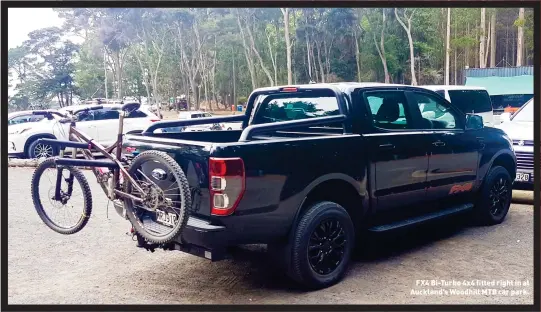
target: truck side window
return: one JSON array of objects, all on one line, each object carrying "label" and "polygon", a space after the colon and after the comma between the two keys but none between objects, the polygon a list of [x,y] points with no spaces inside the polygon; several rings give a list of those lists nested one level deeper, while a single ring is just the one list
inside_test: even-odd
[{"label": "truck side window", "polygon": [[421,113],[423,125],[419,128],[424,129],[453,129],[457,128],[456,119],[450,107],[445,102],[441,101],[435,97],[416,92],[411,92],[412,98],[416,103]]},{"label": "truck side window", "polygon": [[376,127],[384,129],[395,130],[404,130],[410,128],[410,118],[405,109],[405,104],[406,100],[402,92],[393,92],[386,91],[382,92],[370,92],[365,95],[372,114],[372,119]]}]

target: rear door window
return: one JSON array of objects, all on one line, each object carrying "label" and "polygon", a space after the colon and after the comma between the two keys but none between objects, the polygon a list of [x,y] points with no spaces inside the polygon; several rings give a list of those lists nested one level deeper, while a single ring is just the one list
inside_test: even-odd
[{"label": "rear door window", "polygon": [[119,119],[119,111],[108,108],[105,108],[93,111],[94,115],[94,120],[98,121],[99,120],[104,120]]},{"label": "rear door window", "polygon": [[148,116],[143,112],[139,110],[137,110],[132,112],[126,117],[129,118],[144,118]]},{"label": "rear door window", "polygon": [[487,91],[483,90],[450,90],[448,91],[451,103],[460,110],[464,113],[481,113],[488,112],[492,111],[492,106],[490,98]]}]

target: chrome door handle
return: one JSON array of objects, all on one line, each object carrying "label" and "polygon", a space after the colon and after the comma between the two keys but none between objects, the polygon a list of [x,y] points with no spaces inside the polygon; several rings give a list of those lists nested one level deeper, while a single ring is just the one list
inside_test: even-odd
[{"label": "chrome door handle", "polygon": [[394,145],[389,143],[390,144],[380,144],[379,146],[380,148],[389,149],[394,149],[395,147]]},{"label": "chrome door handle", "polygon": [[437,142],[433,142],[432,145],[437,146],[444,146],[446,145],[445,142],[439,141],[435,141]]}]

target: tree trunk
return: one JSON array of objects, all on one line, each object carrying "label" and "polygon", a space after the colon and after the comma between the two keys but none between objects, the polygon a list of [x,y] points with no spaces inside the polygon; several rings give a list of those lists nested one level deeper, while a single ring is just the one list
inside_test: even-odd
[{"label": "tree trunk", "polygon": [[361,65],[360,52],[360,48],[358,40],[357,30],[357,26],[353,26],[354,28],[354,33],[355,47],[355,51],[357,70],[357,76],[358,82],[361,82]]},{"label": "tree trunk", "polygon": [[270,56],[273,68],[274,76],[274,80],[275,84],[278,84],[277,72],[277,68],[276,59],[273,54],[272,45],[270,40],[270,36],[265,30],[265,34],[266,34],[269,51],[269,56]]},{"label": "tree trunk", "polygon": [[[458,74],[457,69],[457,59],[458,49],[456,46],[454,49],[454,85],[457,85],[457,78]],[[455,21],[454,37],[455,41],[457,37],[457,26]]]},{"label": "tree trunk", "polygon": [[325,83],[325,76],[323,64],[321,60],[321,55],[320,42],[316,43],[316,48],[318,55],[318,61],[320,69],[320,74],[322,84],[323,83]]},{"label": "tree trunk", "polygon": [[270,72],[266,66],[255,45],[255,41],[253,37],[252,33],[250,29],[250,25],[246,23],[246,31],[247,31],[250,42],[251,47],[256,56],[259,61],[260,65],[268,79],[271,86],[274,86],[274,81]]},{"label": "tree trunk", "polygon": [[252,89],[256,89],[256,83],[255,70],[251,56],[251,51],[248,47],[246,41],[243,28],[241,23],[240,20],[240,14],[237,8],[237,21],[241,35],[243,45],[248,69],[249,69],[252,85]]},{"label": "tree trunk", "polygon": [[[487,39],[485,53],[485,61],[484,59],[485,66],[485,68],[488,63],[489,59],[489,57],[488,59],[489,53],[489,48],[491,44],[491,39],[490,31],[487,36]],[[491,27],[491,22],[489,21],[488,26],[489,31]]]},{"label": "tree trunk", "polygon": [[307,33],[305,33],[306,43],[307,56],[308,74],[310,80],[312,80],[312,70],[310,54],[310,47],[309,38]]},{"label": "tree trunk", "polygon": [[292,70],[291,49],[291,45],[289,31],[289,8],[281,8],[282,13],[284,18],[284,29],[286,45],[287,66],[288,78],[288,85],[292,85]]},{"label": "tree trunk", "polygon": [[496,37],[496,9],[493,9],[493,11],[491,15],[491,20],[490,35],[491,39],[490,50],[490,67],[496,67],[496,46],[497,42]]},{"label": "tree trunk", "polygon": [[385,21],[386,20],[385,9],[382,9],[382,13],[383,19],[381,32],[380,39],[380,43],[379,48],[374,33],[373,37],[376,48],[382,62],[382,63],[384,70],[385,79],[385,83],[390,83],[390,78],[387,66],[385,54],[384,43]]},{"label": "tree trunk", "polygon": [[485,20],[486,16],[486,8],[481,8],[481,21],[480,23],[481,27],[480,37],[479,56],[479,67],[481,68],[485,68],[486,66],[485,50],[486,24],[485,26],[486,22]]},{"label": "tree trunk", "polygon": [[415,86],[417,85],[417,81],[415,73],[415,69],[414,50],[412,37],[411,32],[411,20],[413,16],[414,12],[412,12],[410,16],[406,17],[405,11],[404,13],[404,17],[406,20],[408,25],[406,26],[405,24],[398,15],[397,10],[395,7],[394,12],[396,17],[398,21],[403,28],[406,32],[408,39],[410,54],[410,67],[411,81],[411,85]]},{"label": "tree trunk", "polygon": [[450,74],[449,72],[450,66],[449,61],[450,41],[450,36],[451,10],[449,7],[447,10],[447,18],[446,35],[446,39],[445,60],[445,85],[449,85]]},{"label": "tree trunk", "polygon": [[[465,49],[465,60],[464,65],[469,67],[469,60],[470,62],[469,55],[469,46],[466,46]],[[466,34],[469,36],[470,31],[469,26],[469,21],[467,24],[467,29]]]},{"label": "tree trunk", "polygon": [[134,55],[135,57],[138,62],[143,78],[147,96],[147,101],[150,101],[151,97],[151,96],[148,79],[147,80],[147,75],[145,75],[145,73],[144,66],[140,57],[140,54],[136,51],[135,50]]},{"label": "tree trunk", "polygon": [[233,100],[233,104],[236,104],[236,82],[235,65],[235,56],[233,52],[232,66],[233,68]]},{"label": "tree trunk", "polygon": [[518,28],[517,37],[517,47],[516,66],[522,66],[524,61],[523,58],[523,42],[524,36],[522,24],[524,20],[524,15],[525,9],[520,7],[519,12],[519,18],[520,24]]}]

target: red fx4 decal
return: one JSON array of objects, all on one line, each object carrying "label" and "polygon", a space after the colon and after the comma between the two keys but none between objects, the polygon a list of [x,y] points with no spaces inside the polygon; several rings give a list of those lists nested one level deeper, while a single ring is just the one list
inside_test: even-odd
[{"label": "red fx4 decal", "polygon": [[468,183],[460,185],[460,184],[455,185],[454,184],[450,190],[449,195],[459,193],[471,191],[472,187],[473,187],[473,183],[469,182],[471,183]]}]

